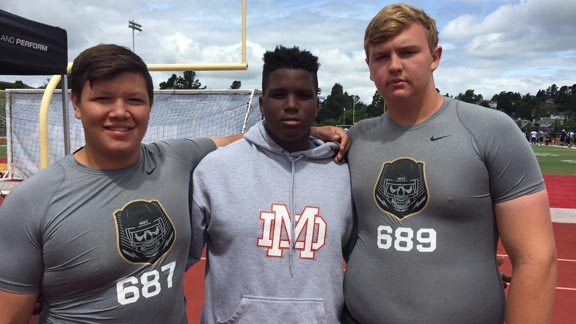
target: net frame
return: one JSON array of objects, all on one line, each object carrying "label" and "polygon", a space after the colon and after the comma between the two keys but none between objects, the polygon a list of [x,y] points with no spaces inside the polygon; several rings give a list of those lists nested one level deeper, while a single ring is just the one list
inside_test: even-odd
[{"label": "net frame", "polygon": [[[259,101],[253,99],[261,94],[261,90],[243,89],[234,90],[154,90],[155,99],[151,112],[147,132],[142,142],[147,143],[173,138],[192,138],[212,136],[228,136],[244,132],[261,119]],[[41,147],[38,139],[39,121],[38,106],[43,97],[43,89],[6,90],[7,150],[8,158],[6,180],[22,180],[40,171]],[[65,141],[62,108],[62,95],[52,96],[48,109],[49,113],[46,121],[48,137],[48,164],[65,156]],[[70,145],[73,152],[85,144],[84,133],[81,122],[74,117],[74,111],[68,111]],[[61,89],[54,92],[61,93]]]}]

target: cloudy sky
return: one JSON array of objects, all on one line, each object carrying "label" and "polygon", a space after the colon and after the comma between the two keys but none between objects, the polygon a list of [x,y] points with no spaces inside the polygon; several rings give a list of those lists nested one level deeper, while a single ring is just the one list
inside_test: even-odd
[{"label": "cloudy sky", "polygon": [[[457,95],[471,89],[488,99],[503,90],[535,95],[539,89],[546,89],[552,84],[571,86],[576,83],[576,0],[407,0],[406,2],[423,9],[436,20],[440,33],[440,44],[444,49],[441,65],[435,74],[436,84],[443,94]],[[69,62],[84,48],[101,43],[115,43],[132,48],[132,29],[128,29],[128,21],[133,20],[143,25],[143,31],[135,34],[135,51],[148,63],[168,64],[175,63],[239,63],[241,59],[241,0],[11,0],[1,0],[0,9],[32,20],[66,29],[68,37]],[[364,61],[363,34],[368,21],[389,1],[361,0],[324,1],[320,0],[247,0],[247,71],[216,72],[200,71],[196,74],[201,83],[211,89],[228,89],[234,80],[241,80],[243,89],[260,88],[260,78],[263,53],[279,44],[290,46],[296,45],[309,50],[320,58],[321,66],[319,76],[323,95],[328,95],[334,83],[339,82],[349,94],[358,94],[365,103],[370,103],[374,90]],[[21,80],[33,86],[41,86],[48,77],[0,76],[3,81]],[[167,79],[171,73],[153,72],[155,86]]]}]

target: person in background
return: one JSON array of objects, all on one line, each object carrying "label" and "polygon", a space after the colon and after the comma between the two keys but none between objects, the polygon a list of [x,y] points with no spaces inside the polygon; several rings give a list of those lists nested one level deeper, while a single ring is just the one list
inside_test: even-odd
[{"label": "person in background", "polygon": [[[357,122],[348,132],[352,143],[347,156],[350,170],[352,191],[357,220],[358,237],[347,264],[344,289],[347,308],[343,323],[469,323],[550,323],[553,306],[556,277],[556,253],[546,187],[535,157],[523,134],[511,118],[500,112],[444,97],[437,92],[433,76],[440,63],[442,53],[434,20],[421,10],[405,4],[394,4],[385,7],[373,18],[366,29],[364,43],[370,78],[386,102],[387,112],[380,117]],[[505,299],[495,257],[499,237],[509,255],[513,268],[513,278]]]},{"label": "person in background", "polygon": [[74,60],[71,76],[71,96],[75,117],[82,121],[86,145],[19,184],[6,198],[0,208],[0,267],[0,323],[28,323],[39,295],[43,300],[43,307],[39,323],[187,323],[183,285],[183,278],[191,240],[189,210],[190,176],[197,163],[209,152],[239,137],[203,138],[192,140],[170,140],[147,144],[141,143],[147,129],[153,98],[153,83],[145,63],[129,49],[111,44],[103,44],[86,49]]},{"label": "person in background", "polygon": [[248,130],[242,140],[210,154],[198,165],[193,175],[192,232],[191,260],[198,260],[206,243],[205,301],[201,322],[207,324],[241,321],[247,323],[338,323],[344,305],[343,288],[343,262],[353,238],[352,202],[348,167],[333,160],[339,145],[335,143],[326,143],[310,136],[319,105],[318,94],[318,59],[308,51],[280,46],[265,53],[262,80],[262,94],[259,100],[263,120]]},{"label": "person in background", "polygon": [[530,133],[530,143],[534,145],[538,144],[537,143],[538,133],[536,130],[532,130]]}]

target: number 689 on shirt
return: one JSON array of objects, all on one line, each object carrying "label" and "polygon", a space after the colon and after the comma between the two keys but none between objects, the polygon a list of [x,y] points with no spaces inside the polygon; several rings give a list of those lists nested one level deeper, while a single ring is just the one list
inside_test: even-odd
[{"label": "number 689 on shirt", "polygon": [[394,229],[390,226],[380,225],[377,230],[377,242],[378,248],[387,250],[392,249],[403,252],[409,252],[415,249],[420,252],[433,252],[436,248],[436,231],[431,228],[422,228],[414,232],[413,228],[403,227],[399,227]]}]

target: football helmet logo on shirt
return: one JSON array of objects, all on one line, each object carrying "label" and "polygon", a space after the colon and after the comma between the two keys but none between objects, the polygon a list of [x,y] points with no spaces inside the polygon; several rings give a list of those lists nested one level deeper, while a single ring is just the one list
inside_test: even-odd
[{"label": "football helmet logo on shirt", "polygon": [[114,216],[117,226],[117,237],[118,249],[125,260],[135,263],[148,263],[153,264],[171,248],[175,240],[175,229],[169,217],[161,205],[159,201],[153,200],[151,201],[139,200],[128,202],[122,209],[114,211]]},{"label": "football helmet logo on shirt", "polygon": [[375,200],[378,206],[383,210],[401,220],[418,213],[426,206],[428,199],[428,193],[424,169],[424,162],[414,160],[410,158],[401,158],[384,163],[376,184],[374,191]]}]

